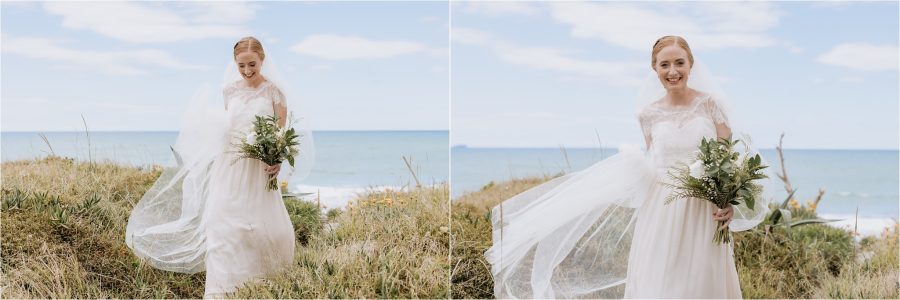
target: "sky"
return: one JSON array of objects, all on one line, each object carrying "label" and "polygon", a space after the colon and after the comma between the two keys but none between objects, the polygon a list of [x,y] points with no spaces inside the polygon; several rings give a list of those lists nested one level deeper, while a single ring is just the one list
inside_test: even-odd
[{"label": "sky", "polygon": [[870,3],[772,2],[713,3],[705,2],[592,2],[454,2],[451,6],[451,88],[452,98],[451,145],[474,147],[616,147],[623,144],[644,144],[635,115],[638,108],[635,99],[644,79],[650,72],[650,51],[656,39],[667,34],[686,37],[696,58],[709,68],[729,98],[731,119],[741,121],[737,131],[749,134],[758,148],[773,148],[783,131],[785,148],[810,149],[898,149],[898,98],[898,28],[900,28],[897,1]]},{"label": "sky", "polygon": [[235,40],[247,35],[259,37],[288,80],[293,101],[301,100],[314,130],[451,130],[451,144],[475,147],[615,147],[622,144],[644,144],[635,117],[635,96],[648,72],[650,46],[660,35],[683,35],[691,44],[695,57],[709,67],[729,97],[734,121],[740,119],[738,131],[750,134],[759,148],[771,148],[785,132],[785,147],[807,149],[900,149],[898,70],[900,14],[897,2],[753,2],[731,3],[685,2],[437,2],[154,2],[70,3],[2,2],[0,25],[0,116],[0,131],[83,131],[82,115],[91,130],[128,131],[176,131],[185,104],[203,84],[219,86]]},{"label": "sky", "polygon": [[82,115],[91,131],[176,131],[186,103],[201,86],[221,86],[226,66],[233,62],[232,49],[235,42],[247,34],[258,37],[290,86],[291,103],[300,100],[314,130],[448,130],[449,78],[448,4],[439,2],[322,3],[316,2],[138,2],[77,3],[55,2],[4,2],[2,6],[0,59],[2,131],[84,131]]}]

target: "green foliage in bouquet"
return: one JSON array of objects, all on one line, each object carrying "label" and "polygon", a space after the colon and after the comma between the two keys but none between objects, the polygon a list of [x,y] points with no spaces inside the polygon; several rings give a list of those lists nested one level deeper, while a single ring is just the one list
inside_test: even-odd
[{"label": "green foliage in bouquet", "polygon": [[[278,126],[279,117],[274,115],[270,116],[263,116],[257,115],[253,123],[254,129],[247,137],[241,138],[237,145],[237,157],[234,162],[238,160],[247,158],[260,160],[270,166],[280,163],[286,159],[292,168],[294,165],[294,157],[299,154],[300,135],[290,126],[290,122],[283,128]],[[277,177],[273,175],[268,179],[268,190],[274,190],[278,189]]]},{"label": "green foliage in bouquet", "polygon": [[[742,153],[735,150],[733,146],[744,142],[739,139],[733,140],[725,138],[711,139],[702,138],[695,160],[691,165],[687,164],[674,168],[669,174],[674,183],[667,184],[673,188],[673,192],[666,198],[666,204],[680,198],[696,198],[708,200],[721,209],[733,205],[746,204],[747,207],[754,208],[756,201],[761,195],[762,186],[752,181],[767,178],[761,171],[769,166],[762,165],[762,160],[759,154],[751,156],[746,152]],[[731,242],[731,235],[727,228],[717,230],[713,242],[726,243]],[[719,221],[719,226],[725,225],[723,221]]]}]

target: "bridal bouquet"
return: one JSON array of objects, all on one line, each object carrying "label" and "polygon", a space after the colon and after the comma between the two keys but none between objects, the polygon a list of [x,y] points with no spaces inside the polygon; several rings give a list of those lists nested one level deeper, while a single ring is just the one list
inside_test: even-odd
[{"label": "bridal bouquet", "polygon": [[[749,207],[753,208],[762,191],[762,187],[753,181],[768,177],[760,171],[768,167],[762,164],[759,154],[750,157],[746,149],[742,152],[734,150],[734,146],[739,143],[744,143],[741,139],[733,140],[723,138],[715,139],[702,139],[694,161],[689,164],[684,164],[672,169],[669,173],[674,183],[668,184],[674,191],[666,198],[666,204],[678,198],[697,198],[706,200],[711,202],[721,209],[725,208],[729,205],[735,205],[745,204]],[[725,221],[719,221],[717,230],[713,239],[713,243],[727,243],[731,241],[731,235],[728,228],[721,228]]]},{"label": "bridal bouquet", "polygon": [[[238,153],[237,157],[233,163],[240,159],[248,158],[260,160],[270,166],[280,163],[286,159],[293,168],[294,164],[294,157],[299,153],[300,135],[290,126],[291,122],[288,122],[284,128],[277,125],[279,118],[276,116],[260,116],[258,115],[253,123],[254,128],[246,137],[240,138],[237,144]],[[269,176],[267,187],[270,191],[278,189],[278,182],[275,174]]]}]

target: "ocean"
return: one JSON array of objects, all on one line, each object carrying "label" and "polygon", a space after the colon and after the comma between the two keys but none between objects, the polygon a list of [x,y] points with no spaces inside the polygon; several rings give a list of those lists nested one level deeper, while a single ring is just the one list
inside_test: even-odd
[{"label": "ocean", "polygon": [[[291,191],[316,193],[327,208],[343,207],[353,196],[366,190],[403,187],[415,183],[402,157],[410,158],[423,185],[448,182],[452,170],[451,197],[455,198],[467,192],[476,191],[489,182],[577,171],[616,153],[616,149],[502,148],[479,148],[455,147],[448,152],[448,131],[318,131],[313,134],[316,147],[316,163],[310,175],[305,180],[291,180]],[[821,187],[826,192],[817,209],[824,218],[842,219],[832,225],[848,227],[856,226],[861,233],[877,233],[900,215],[899,177],[900,153],[896,150],[809,150],[789,149],[784,152],[789,179],[798,190],[796,198],[802,202],[813,199]],[[175,163],[169,147],[174,142],[178,132],[90,132],[90,144],[85,132],[46,132],[46,136],[56,155],[86,160],[91,156],[96,160],[108,160],[127,165],[140,166],[158,165],[171,166]],[[37,132],[2,132],[0,136],[0,160],[5,161],[37,158],[50,154],[50,149]],[[786,195],[781,181],[774,179],[766,182],[767,195],[777,201],[783,200]],[[764,149],[760,152],[773,168],[780,169],[777,153],[771,149]],[[452,169],[447,165],[452,154]]]},{"label": "ocean", "polygon": [[[327,208],[342,207],[356,194],[371,189],[394,188],[416,184],[402,157],[410,158],[422,185],[447,183],[449,171],[448,131],[317,131],[312,134],[316,149],[315,164],[309,176],[302,180],[291,180],[291,191],[317,193],[321,201]],[[170,148],[177,138],[177,132],[90,132],[89,144],[86,132],[46,132],[45,134],[55,155],[70,157],[86,161],[91,157],[96,161],[107,160],[134,166],[147,166],[151,165],[174,166],[175,161]],[[29,159],[50,155],[50,149],[37,132],[2,132],[0,136],[0,157],[3,161]]]},{"label": "ocean", "polygon": [[[860,232],[870,234],[878,233],[900,215],[900,174],[898,170],[900,154],[897,150],[806,150],[786,149],[784,153],[786,170],[791,183],[798,190],[794,197],[802,203],[815,198],[820,187],[826,192],[816,211],[824,218],[841,219],[832,225],[851,228],[855,225]],[[493,180],[497,182],[517,178],[565,173],[580,170],[616,153],[616,149],[513,148],[472,148],[457,146],[452,149],[451,197],[455,198],[467,192],[476,191]],[[782,182],[774,177],[765,184],[766,195],[780,203],[787,195]],[[772,169],[780,171],[778,155],[774,149],[762,149],[761,153]]]}]

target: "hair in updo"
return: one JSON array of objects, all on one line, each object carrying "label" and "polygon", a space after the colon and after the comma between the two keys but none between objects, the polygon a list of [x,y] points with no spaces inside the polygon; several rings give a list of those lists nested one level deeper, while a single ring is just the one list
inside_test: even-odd
[{"label": "hair in updo", "polygon": [[241,39],[235,44],[234,49],[234,57],[241,53],[251,51],[257,53],[261,60],[265,60],[265,53],[263,48],[260,42],[256,38],[249,36]]},{"label": "hair in updo", "polygon": [[693,66],[694,62],[692,52],[688,44],[685,39],[679,36],[663,36],[657,40],[653,47],[652,51],[651,60],[651,68],[655,69],[656,59],[657,54],[664,48],[671,45],[677,45],[686,51],[690,65]]}]

